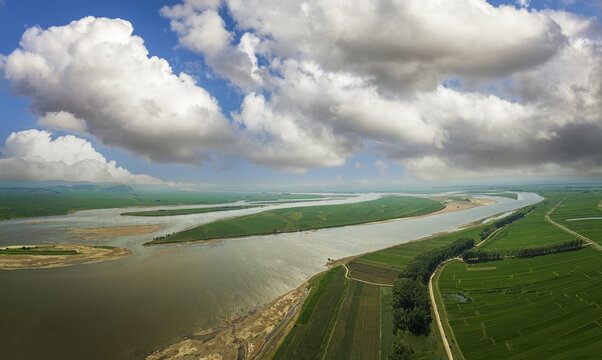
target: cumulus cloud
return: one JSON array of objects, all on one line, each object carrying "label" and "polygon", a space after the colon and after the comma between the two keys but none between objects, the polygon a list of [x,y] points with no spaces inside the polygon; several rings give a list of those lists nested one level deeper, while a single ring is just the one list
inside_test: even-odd
[{"label": "cumulus cloud", "polygon": [[32,129],[13,133],[6,139],[4,146],[0,151],[5,157],[0,159],[0,180],[24,180],[39,181],[54,180],[127,183],[138,184],[159,184],[164,182],[147,175],[136,175],[121,167],[117,166],[115,161],[108,161],[93,148],[92,144],[84,139],[70,135],[62,136],[52,139],[50,132]]},{"label": "cumulus cloud", "polygon": [[155,57],[150,57],[142,39],[132,34],[132,25],[125,20],[88,17],[63,26],[53,27],[45,30],[38,27],[29,28],[22,37],[19,47],[5,59],[3,68],[13,94],[31,97],[31,110],[40,116],[40,125],[51,128],[90,134],[105,144],[122,148],[153,161],[199,164],[208,159],[212,150],[225,148],[233,139],[233,130],[228,120],[223,116],[216,100],[204,89],[196,85],[193,79],[185,73],[175,75],[166,60]]},{"label": "cumulus cloud", "polygon": [[[175,75],[165,60],[149,56],[141,38],[132,35],[132,25],[122,20],[86,18],[61,27],[27,29],[19,48],[2,61],[14,94],[29,96],[42,126],[93,136],[106,144],[120,147],[154,161],[200,164],[216,152],[241,157],[261,166],[296,172],[323,166],[341,166],[356,153],[374,152],[383,164],[396,162],[407,168],[406,174],[423,179],[534,172],[544,174],[562,173],[581,174],[602,172],[602,87],[602,32],[598,21],[561,11],[537,11],[508,5],[495,7],[483,0],[436,1],[410,0],[401,2],[349,0],[345,1],[185,0],[176,5],[163,7],[160,12],[168,20],[182,47],[201,55],[214,72],[239,87],[244,96],[240,107],[225,118],[216,100],[186,74]],[[230,29],[220,14],[228,13],[234,25]]]}]

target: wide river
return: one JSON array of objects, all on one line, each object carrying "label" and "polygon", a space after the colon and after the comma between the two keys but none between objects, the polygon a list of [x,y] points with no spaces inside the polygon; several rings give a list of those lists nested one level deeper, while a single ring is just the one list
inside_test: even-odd
[{"label": "wide river", "polygon": [[[138,359],[193,332],[218,325],[235,315],[252,310],[299,286],[311,276],[325,269],[326,258],[340,258],[403,243],[436,233],[455,230],[457,226],[538,202],[543,198],[533,193],[518,193],[518,200],[495,196],[496,204],[422,218],[370,225],[363,225],[303,232],[225,240],[217,243],[143,247],[143,243],[157,236],[216,219],[261,211],[266,208],[169,217],[128,217],[119,215],[124,209],[109,209],[82,211],[71,215],[0,222],[0,245],[23,244],[37,244],[45,242],[70,242],[124,246],[133,250],[135,255],[116,261],[51,269],[0,271],[0,359]],[[143,224],[161,224],[165,226],[161,231],[148,235],[117,237],[104,241],[83,240],[76,234],[65,232],[66,228],[83,228]],[[357,197],[293,204],[269,205],[270,208],[363,201],[378,198],[384,194],[361,194]],[[173,206],[164,208],[186,208],[186,206]]]}]

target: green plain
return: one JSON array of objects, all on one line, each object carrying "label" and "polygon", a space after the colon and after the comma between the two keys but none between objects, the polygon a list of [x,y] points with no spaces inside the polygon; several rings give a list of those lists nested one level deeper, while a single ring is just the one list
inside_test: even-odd
[{"label": "green plain", "polygon": [[0,255],[75,255],[79,253],[75,250],[68,250],[58,249],[53,246],[36,246],[32,247],[8,248],[0,249]]},{"label": "green plain", "polygon": [[290,232],[358,224],[404,217],[423,215],[442,209],[445,205],[433,200],[414,197],[387,196],[377,200],[348,204],[315,206],[270,210],[259,213],[237,217],[232,219],[220,220],[203,225],[146,243],[151,244],[204,240]]},{"label": "green plain", "polygon": [[[600,306],[602,299],[602,253],[590,248],[575,251],[528,258],[512,258],[473,265],[458,262],[450,264],[442,271],[438,283],[439,290],[443,295],[448,318],[460,347],[466,359],[494,359],[501,358],[524,359],[543,358],[547,359],[588,358],[602,351],[602,310]],[[467,302],[450,301],[446,294],[460,294],[468,298]],[[484,271],[473,271],[481,267]]]},{"label": "green plain", "polygon": [[583,220],[573,221],[568,221],[568,219],[573,219],[595,217],[602,217],[602,209],[600,205],[602,202],[602,191],[594,191],[587,190],[579,192],[570,193],[558,208],[550,215],[551,219],[568,228],[579,233],[602,245],[602,219]]}]

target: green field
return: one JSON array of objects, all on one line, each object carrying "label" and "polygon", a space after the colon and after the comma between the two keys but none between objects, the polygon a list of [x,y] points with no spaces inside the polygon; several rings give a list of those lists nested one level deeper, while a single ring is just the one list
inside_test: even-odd
[{"label": "green field", "polygon": [[285,209],[268,210],[257,214],[246,215],[231,219],[221,220],[206,224],[162,238],[154,240],[146,244],[168,243],[226,238],[280,233],[358,224],[404,217],[423,215],[442,209],[444,205],[439,202],[429,199],[412,197],[389,196],[376,200],[349,204],[300,207]]},{"label": "green field", "polygon": [[348,288],[347,282],[344,276],[345,272],[344,268],[339,266],[313,278],[310,284],[312,288],[310,293],[293,328],[287,335],[272,359],[311,359],[322,358],[326,349],[332,330],[335,325],[337,317],[337,310]]},{"label": "green field", "polygon": [[544,217],[558,202],[561,198],[558,194],[549,195],[546,199],[525,216],[499,231],[482,246],[486,249],[510,249],[533,246],[542,246],[566,241],[575,239],[574,237],[546,221]]},{"label": "green field", "polygon": [[482,227],[480,226],[422,240],[406,243],[367,254],[355,259],[348,263],[351,277],[367,281],[386,284],[392,284],[395,279],[399,275],[400,271],[418,255],[431,249],[447,245],[460,238],[471,238],[478,239],[478,235]]},{"label": "green field", "polygon": [[[589,247],[581,250],[529,258],[514,258],[472,265],[458,262],[448,265],[442,272],[437,284],[445,302],[447,314],[459,345],[466,359],[492,359],[503,358],[524,359],[543,358],[547,359],[588,358],[602,351],[602,277],[602,253]],[[464,303],[455,294],[463,295],[468,300]]]},{"label": "green field", "polygon": [[503,192],[505,193],[483,193],[483,195],[493,196],[498,197],[504,197],[514,199],[518,199],[518,195],[515,193]]},{"label": "green field", "polygon": [[602,217],[602,209],[600,205],[602,202],[602,191],[591,191],[587,190],[585,191],[567,193],[566,198],[558,208],[550,215],[551,219],[564,226],[585,236],[601,245],[602,243],[602,219],[598,219],[573,221],[566,221],[572,219],[594,217]]},{"label": "green field", "polygon": [[247,205],[241,206],[228,206],[214,207],[202,208],[184,209],[162,210],[149,211],[129,212],[123,213],[119,215],[126,216],[143,216],[147,217],[168,216],[186,215],[225,211],[234,210],[253,208],[259,206]]},{"label": "green field", "polygon": [[75,255],[79,253],[75,250],[66,250],[54,247],[55,246],[35,246],[31,247],[27,246],[24,246],[19,248],[6,248],[0,249],[0,255]]},{"label": "green field", "polygon": [[0,187],[0,220],[6,219],[61,215],[80,210],[93,209],[144,206],[229,203],[239,201],[261,201],[285,199],[306,199],[323,198],[318,195],[262,193],[251,194],[247,193],[217,193],[173,190],[168,188],[154,189],[138,189],[125,185],[72,185],[70,186],[11,187]]}]

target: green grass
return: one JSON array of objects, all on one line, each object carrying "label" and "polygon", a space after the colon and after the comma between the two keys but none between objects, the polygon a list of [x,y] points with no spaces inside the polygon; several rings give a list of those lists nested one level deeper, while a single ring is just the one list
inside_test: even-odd
[{"label": "green grass", "polygon": [[126,216],[143,216],[147,217],[166,216],[170,216],[185,215],[206,213],[224,211],[244,209],[253,208],[259,206],[245,205],[241,206],[228,206],[214,207],[202,208],[184,209],[162,210],[149,211],[127,212],[119,215]]},{"label": "green grass", "polygon": [[382,286],[381,289],[381,356],[381,360],[387,360],[392,351],[393,331],[393,325],[392,302],[393,302],[392,287],[386,287]]},{"label": "green grass", "polygon": [[434,248],[445,246],[460,238],[471,238],[478,239],[478,235],[481,230],[480,226],[418,241],[410,242],[364,255],[348,263],[351,277],[367,281],[386,284],[392,284],[399,274],[402,269],[418,255]]},{"label": "green grass", "polygon": [[331,340],[326,353],[325,359],[378,359],[381,345],[380,340],[380,329],[381,325],[380,320],[381,309],[380,302],[380,286],[366,284],[356,281],[351,281],[349,287],[347,294],[343,302],[336,326],[333,331]]},{"label": "green grass", "polygon": [[377,200],[348,204],[315,206],[270,210],[256,214],[246,215],[231,219],[221,220],[206,224],[162,238],[151,241],[147,244],[167,243],[215,239],[280,233],[349,225],[427,214],[439,210],[445,206],[441,203],[429,199],[412,197],[389,196]]},{"label": "green grass", "polygon": [[52,246],[39,246],[29,247],[25,246],[20,248],[8,248],[0,249],[0,255],[75,255],[79,253],[75,250],[70,250],[58,249]]},{"label": "green grass", "polygon": [[115,249],[115,247],[114,246],[102,245],[95,245],[97,246],[93,246],[93,248],[106,249]]},{"label": "green grass", "polygon": [[518,199],[518,195],[515,193],[483,193],[483,195],[493,196],[498,197],[504,197],[513,199],[517,200]]},{"label": "green grass", "polygon": [[301,313],[295,324],[275,353],[273,359],[314,359],[323,357],[331,333],[336,321],[337,309],[348,288],[348,283],[344,277],[345,271],[340,265],[314,278],[311,293],[301,309]]},{"label": "green grass", "polygon": [[507,226],[498,232],[482,246],[486,249],[511,249],[525,247],[530,247],[543,246],[575,239],[574,237],[546,221],[544,217],[557,203],[562,198],[557,195],[549,195],[546,199],[530,212],[522,218],[513,222],[511,226]]},{"label": "green grass", "polygon": [[248,201],[260,201],[286,199],[306,199],[323,198],[318,195],[308,195],[261,193],[257,194],[241,193],[218,193],[156,189],[151,190],[145,189],[135,190],[125,185],[108,186],[94,185],[75,185],[71,186],[17,187],[0,187],[0,219],[6,219],[61,215],[80,210],[93,209],[144,206],[173,205],[202,204],[213,204],[234,202],[243,200]]},{"label": "green grass", "polygon": [[[543,358],[548,359],[591,358],[602,351],[602,308],[602,253],[589,247],[581,250],[528,258],[515,258],[472,265],[458,262],[448,265],[442,272],[438,282],[439,291],[443,294],[447,315],[465,359],[494,359],[501,358],[524,359]],[[453,299],[445,294],[462,294],[469,300],[464,303],[448,300]],[[474,271],[480,268],[484,271]]]},{"label": "green grass", "polygon": [[602,209],[600,205],[602,201],[602,191],[594,191],[586,190],[585,191],[566,193],[566,198],[560,206],[550,215],[551,219],[568,228],[579,233],[602,245],[602,219],[592,220],[566,221],[570,219],[594,217],[602,217]]}]

